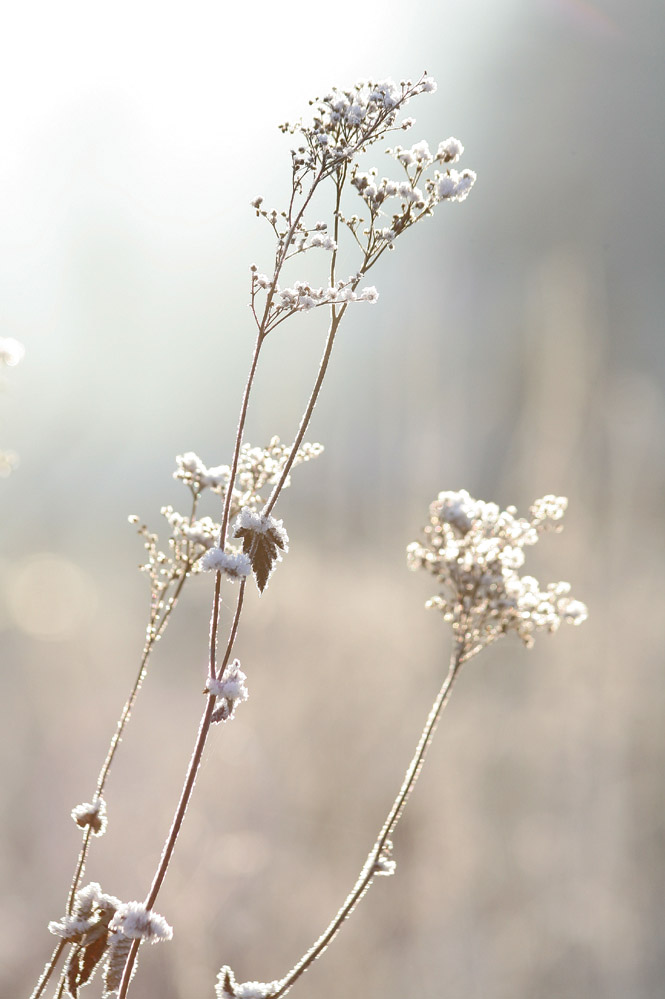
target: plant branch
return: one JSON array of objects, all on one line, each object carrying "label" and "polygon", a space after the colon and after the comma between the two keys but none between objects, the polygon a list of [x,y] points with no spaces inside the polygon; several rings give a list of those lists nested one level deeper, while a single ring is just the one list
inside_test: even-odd
[{"label": "plant branch", "polygon": [[[215,704],[215,695],[211,693],[208,697],[205,709],[202,716],[194,749],[187,772],[174,818],[150,889],[144,904],[148,910],[154,905],[167,872],[189,802],[192,794],[211,724],[211,719]],[[240,583],[234,619],[229,637],[220,675],[228,662],[236,636],[243,603],[246,580]],[[136,939],[132,943],[125,966],[118,994],[118,999],[125,999],[127,992],[140,941]],[[211,634],[211,642],[215,642],[216,636]]]},{"label": "plant branch", "polygon": [[297,980],[321,954],[335,937],[362,897],[377,873],[376,866],[399,820],[420,773],[438,721],[443,710],[449,699],[455,679],[463,662],[468,658],[464,651],[464,643],[462,638],[456,645],[452,654],[447,675],[433,704],[422,732],[414,755],[406,772],[402,785],[354,886],[344,903],[321,936],[279,984],[277,991],[271,994],[270,999],[281,999]]}]

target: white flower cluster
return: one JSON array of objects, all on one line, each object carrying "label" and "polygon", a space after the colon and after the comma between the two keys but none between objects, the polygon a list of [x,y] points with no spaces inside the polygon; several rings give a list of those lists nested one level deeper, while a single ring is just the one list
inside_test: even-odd
[{"label": "white flower cluster", "polygon": [[126,938],[146,940],[153,943],[163,940],[170,940],[174,934],[172,928],[162,916],[147,909],[145,905],[137,901],[133,901],[119,905],[109,926],[110,933],[122,933]]},{"label": "white flower cluster", "polygon": [[214,545],[219,535],[220,525],[207,515],[192,521],[187,517],[176,511],[171,505],[162,507],[161,512],[171,528],[173,540],[177,543],[181,541],[200,546],[207,549]]},{"label": "white flower cluster", "polygon": [[224,465],[208,468],[195,452],[190,451],[176,457],[176,471],[173,477],[181,480],[195,491],[200,492],[207,488],[222,492],[226,490],[230,476],[230,469],[228,465]]},{"label": "white flower cluster", "polygon": [[277,991],[280,983],[276,981],[265,983],[255,981],[242,983],[237,983],[230,967],[224,966],[218,974],[215,989],[217,999],[267,999]]},{"label": "white flower cluster", "polygon": [[98,883],[92,882],[76,892],[74,907],[72,913],[64,916],[58,921],[52,921],[47,925],[50,932],[68,942],[78,942],[82,940],[100,925],[107,926],[121,904],[120,900],[113,896],[103,893]]},{"label": "white flower cluster", "polygon": [[325,233],[313,233],[306,238],[300,247],[304,250],[312,248],[320,248],[329,251],[333,251],[337,249],[337,243],[331,236]]},{"label": "white flower cluster", "polygon": [[409,149],[404,149],[399,145],[386,151],[406,168],[414,166],[425,169],[434,162],[443,163],[457,163],[464,151],[464,147],[460,140],[452,136],[439,143],[436,154],[432,154],[426,139],[415,144]]},{"label": "white flower cluster", "polygon": [[437,172],[430,190],[428,183],[428,190],[436,196],[437,201],[447,200],[460,202],[466,199],[476,180],[476,173],[467,169],[461,172],[452,169],[442,175]]},{"label": "white flower cluster", "polygon": [[425,214],[430,214],[440,201],[464,201],[476,180],[476,174],[468,169],[461,172],[449,168],[444,174],[437,170],[433,176],[425,180],[425,190],[418,186],[425,170],[434,163],[455,163],[464,151],[460,140],[450,137],[440,143],[436,154],[431,153],[427,142],[423,140],[406,150],[400,146],[387,150],[405,169],[408,178],[404,182],[384,178],[378,181],[376,168],[366,172],[354,171],[351,182],[370,209],[373,218],[378,215],[384,202],[392,198],[400,198],[403,206],[401,224],[399,215],[394,218],[393,230],[399,231],[405,227],[404,223],[412,207]]},{"label": "white flower cluster", "polygon": [[555,632],[563,621],[579,625],[588,617],[585,605],[569,596],[571,586],[563,582],[549,584],[543,591],[535,577],[518,575],[524,561],[524,547],[536,543],[542,533],[548,530],[558,530],[567,505],[565,497],[546,496],[532,504],[529,518],[518,518],[514,506],[503,511],[495,504],[473,499],[465,490],[455,492],[442,492],[430,507],[430,523],[425,529],[425,543],[415,542],[408,546],[407,556],[410,569],[425,568],[434,575],[442,588],[442,593],[428,601],[428,605],[440,610],[462,639],[466,635],[466,652],[475,651],[505,633],[514,631],[528,647],[533,645],[533,633],[540,630]]},{"label": "white flower cluster", "polygon": [[221,679],[208,678],[206,685],[206,691],[214,695],[217,699],[212,717],[213,722],[225,721],[233,718],[236,704],[248,700],[248,690],[246,686],[247,677],[240,667],[239,659],[234,659],[223,675]]},{"label": "white flower cluster", "polygon": [[102,797],[96,797],[92,803],[85,802],[75,806],[71,813],[72,818],[80,828],[84,829],[90,825],[93,835],[102,836],[106,830],[107,825],[106,804]]},{"label": "white flower cluster", "polygon": [[422,208],[426,205],[423,193],[408,181],[400,182],[383,178],[377,182],[377,172],[375,168],[368,172],[356,172],[353,176],[351,182],[367,204],[373,214],[376,214],[384,201],[389,198],[400,197],[403,201],[414,204],[418,208]]},{"label": "white flower cluster", "polygon": [[[266,486],[272,486],[277,482],[291,450],[290,446],[281,443],[279,437],[274,436],[266,448],[255,447],[249,444],[243,444],[240,452],[231,508],[231,516],[235,516],[243,506],[261,507],[265,501],[259,492]],[[176,457],[176,468],[174,478],[181,480],[196,494],[200,494],[207,488],[216,493],[224,495],[228,487],[231,471],[227,464],[208,468],[199,456],[192,451]],[[298,450],[293,465],[299,465],[319,456],[324,451],[320,443],[304,443]],[[190,536],[199,532],[203,535],[201,543],[205,543],[209,525],[206,517],[190,527]],[[290,484],[290,476],[285,483],[285,487]],[[181,516],[181,523],[185,522],[187,518]]]},{"label": "white flower cluster", "polygon": [[[355,289],[361,276],[355,275],[346,280],[340,280],[334,287],[314,288],[307,282],[297,280],[292,287],[282,288],[276,283],[274,289],[274,301],[276,305],[276,314],[308,311],[319,306],[340,305],[356,302],[368,302],[374,304],[378,299],[377,289],[372,286],[364,288],[358,293]],[[272,286],[271,280],[263,273],[256,276],[256,283],[259,288],[266,289]]]},{"label": "white flower cluster", "polygon": [[404,81],[398,85],[389,79],[378,82],[362,81],[346,91],[334,88],[325,96],[312,102],[315,109],[312,124],[282,125],[282,131],[293,133],[299,130],[305,143],[292,152],[294,169],[313,169],[318,164],[339,163],[381,138],[386,132],[396,127],[407,128],[413,124],[412,118],[396,125],[397,114],[411,98],[421,93],[430,93],[436,91],[436,83],[431,77],[425,76],[416,83]]}]

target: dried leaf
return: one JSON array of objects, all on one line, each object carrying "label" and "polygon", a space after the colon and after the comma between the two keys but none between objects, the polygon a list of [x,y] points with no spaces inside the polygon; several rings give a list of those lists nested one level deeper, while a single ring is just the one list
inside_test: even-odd
[{"label": "dried leaf", "polygon": [[73,999],[77,999],[79,987],[85,984],[92,976],[107,947],[107,933],[103,932],[93,938],[86,946],[78,946],[70,958],[67,974],[67,985],[69,994]]},{"label": "dried leaf", "polygon": [[264,590],[275,563],[280,557],[278,549],[285,550],[284,538],[277,529],[271,528],[261,531],[254,530],[248,527],[239,527],[235,533],[235,537],[243,539],[243,552],[249,556],[257,585],[260,591]]}]

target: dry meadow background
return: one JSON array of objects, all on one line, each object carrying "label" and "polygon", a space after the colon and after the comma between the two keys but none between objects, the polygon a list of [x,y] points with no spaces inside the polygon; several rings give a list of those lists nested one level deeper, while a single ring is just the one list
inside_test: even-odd
[{"label": "dry meadow background", "polygon": [[[289,189],[288,143],[274,126],[305,111],[308,98],[363,77],[434,75],[440,89],[414,103],[413,141],[458,135],[479,181],[465,204],[447,206],[406,237],[371,277],[382,297],[349,315],[310,435],[327,447],[316,463],[297,469],[279,508],[292,549],[261,600],[252,592],[236,650],[249,677],[250,701],[211,739],[183,835],[157,907],[175,928],[174,942],[143,952],[135,993],[149,999],[211,999],[217,968],[229,962],[240,980],[281,977],[321,930],[350,888],[390,804],[447,661],[449,636],[439,617],[423,609],[430,582],[406,572],[404,554],[439,489],[467,488],[473,495],[523,507],[547,491],[570,496],[566,530],[533,552],[536,575],[569,579],[592,615],[583,628],[540,639],[531,653],[506,640],[464,670],[418,788],[395,838],[396,878],[377,882],[335,944],[293,991],[294,998],[459,999],[660,999],[665,981],[665,674],[663,659],[664,424],[665,14],[661,0],[524,0],[358,5],[257,4],[232,14],[208,0],[188,6],[28,2],[3,15],[1,334],[22,340],[27,353],[0,397],[1,442],[19,451],[21,467],[0,485],[1,814],[0,995],[26,998],[53,944],[45,923],[61,914],[80,839],[68,811],[89,796],[141,650],[148,603],[147,581],[136,570],[143,549],[125,517],[135,512],[156,528],[161,504],[184,505],[186,490],[171,478],[175,454],[195,449],[209,465],[228,461],[253,333],[246,305],[250,262],[266,267],[272,244],[248,203],[258,193],[281,208]],[[212,580],[193,580],[157,653],[108,786],[109,832],[93,845],[88,876],[122,899],[144,898],[169,824],[201,711]],[[322,344],[323,316],[293,320],[268,340],[247,436],[255,444],[293,436]]]}]

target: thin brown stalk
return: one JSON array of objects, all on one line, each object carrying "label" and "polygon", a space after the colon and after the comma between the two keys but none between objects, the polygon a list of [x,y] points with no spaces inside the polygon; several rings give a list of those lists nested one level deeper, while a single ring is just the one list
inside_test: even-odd
[{"label": "thin brown stalk", "polygon": [[[166,875],[196,780],[201,760],[211,725],[211,718],[215,704],[215,694],[209,694],[206,705],[202,716],[194,749],[189,765],[174,818],[150,889],[144,904],[148,910],[154,905]],[[233,622],[220,672],[220,676],[229,660],[235,639],[242,610],[246,580],[239,583],[239,592]],[[127,992],[140,940],[133,940],[124,970],[117,999],[125,999]],[[212,634],[211,644],[216,644],[216,634]]]},{"label": "thin brown stalk", "polygon": [[[330,359],[337,331],[347,308],[346,303],[337,311],[335,306],[331,306],[331,320],[325,347],[322,355],[316,380],[300,424],[299,429],[280,477],[270,497],[263,510],[264,515],[269,515],[274,507],[287,479],[305,435],[320,392]],[[346,166],[336,184],[336,199],[334,215],[334,239],[337,244],[339,233],[339,215],[342,191],[346,175]],[[331,262],[330,278],[332,287],[335,280],[335,268],[337,251],[334,251]]]},{"label": "thin brown stalk", "polygon": [[419,775],[441,714],[449,699],[455,679],[463,662],[469,657],[464,651],[464,640],[460,639],[453,652],[446,677],[433,704],[422,732],[415,752],[398,793],[358,878],[351,892],[326,929],[288,974],[279,983],[278,990],[271,994],[271,999],[281,999],[292,986],[329,945],[366,891],[376,874],[376,865],[401,816]]},{"label": "thin brown stalk", "polygon": [[31,999],[38,999],[43,993],[63,950],[66,945],[66,941],[60,940],[56,946],[49,961],[48,961],[36,986],[30,998]]}]

